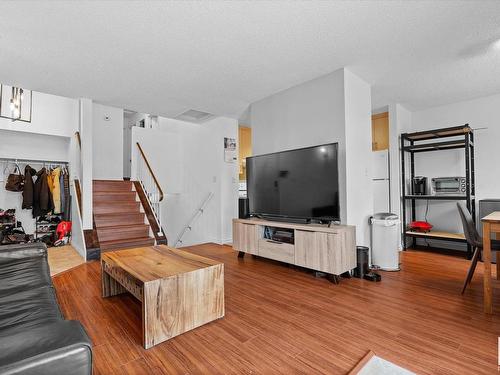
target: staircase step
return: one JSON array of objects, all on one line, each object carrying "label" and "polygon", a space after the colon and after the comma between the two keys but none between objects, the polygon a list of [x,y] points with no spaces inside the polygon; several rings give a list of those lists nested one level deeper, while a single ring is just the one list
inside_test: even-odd
[{"label": "staircase step", "polygon": [[99,229],[105,227],[122,225],[145,224],[145,213],[135,212],[126,214],[120,213],[94,214],[94,220],[97,228]]},{"label": "staircase step", "polygon": [[123,225],[103,227],[98,227],[97,231],[99,242],[125,239],[136,238],[143,238],[149,236],[149,225],[145,224],[137,224],[133,225]]},{"label": "staircase step", "polygon": [[131,248],[136,247],[153,246],[155,241],[154,238],[148,237],[142,237],[140,238],[134,238],[117,240],[105,241],[100,242],[101,252],[113,250]]},{"label": "staircase step", "polygon": [[136,192],[132,191],[93,191],[93,200],[94,204],[98,202],[121,201],[136,201]]},{"label": "staircase step", "polygon": [[93,211],[95,214],[118,213],[128,214],[131,213],[136,213],[140,212],[140,202],[115,201],[117,202],[96,202],[93,206]]},{"label": "staircase step", "polygon": [[94,192],[103,191],[132,191],[132,186],[133,186],[131,181],[106,180],[94,180],[93,183],[93,190]]}]

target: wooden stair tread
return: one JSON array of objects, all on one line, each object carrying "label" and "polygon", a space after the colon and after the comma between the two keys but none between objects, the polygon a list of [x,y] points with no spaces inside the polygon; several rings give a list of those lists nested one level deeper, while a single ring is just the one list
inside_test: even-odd
[{"label": "wooden stair tread", "polygon": [[136,194],[136,192],[131,190],[130,191],[120,190],[107,190],[109,191],[103,190],[97,190],[99,191],[94,191],[93,194],[95,196],[106,196],[110,194],[116,195],[119,196],[135,196]]},{"label": "wooden stair tread", "polygon": [[140,238],[119,239],[115,240],[103,241],[100,244],[102,251],[111,250],[121,249],[133,247],[148,246],[154,245],[155,239],[151,237],[138,237]]},{"label": "wooden stair tread", "polygon": [[94,206],[94,212],[97,214],[116,213],[120,213],[124,215],[139,213],[140,213],[140,205],[138,202],[137,204],[131,205],[106,205]]},{"label": "wooden stair tread", "polygon": [[144,223],[138,223],[136,224],[120,224],[111,226],[107,226],[102,228],[97,228],[98,231],[101,230],[105,229],[108,230],[114,229],[118,230],[137,229],[135,228],[149,227],[149,225]]},{"label": "wooden stair tread", "polygon": [[126,215],[122,213],[110,213],[94,214],[94,220],[98,228],[103,227],[123,225],[145,224],[145,214],[140,212],[133,212]]},{"label": "wooden stair tread", "polygon": [[[94,217],[98,219],[102,219],[105,218],[105,219],[110,218],[121,218],[123,217],[123,213],[121,212],[119,213],[98,213],[94,214]],[[143,212],[137,211],[133,211],[129,214],[133,216],[135,215],[144,217],[143,216],[145,215]]]},{"label": "wooden stair tread", "polygon": [[134,200],[134,201],[128,200],[130,201],[124,200],[125,201],[118,200],[114,200],[116,201],[109,201],[93,202],[93,204],[94,208],[105,207],[110,207],[117,206],[115,207],[126,206],[137,206],[141,203]]},{"label": "wooden stair tread", "polygon": [[133,181],[115,180],[106,180],[94,179],[93,182],[93,184],[130,184],[131,186],[132,182]]},{"label": "wooden stair tread", "polygon": [[150,241],[148,240],[154,241],[154,238],[150,237],[135,237],[137,238],[121,239],[117,240],[103,241],[102,243],[110,244],[111,243],[119,243],[135,241]]},{"label": "wooden stair tread", "polygon": [[135,190],[129,190],[131,191],[125,190],[96,190],[98,191],[94,191],[94,195],[98,195],[96,196],[103,195],[111,194],[118,195],[134,195],[136,194]]}]

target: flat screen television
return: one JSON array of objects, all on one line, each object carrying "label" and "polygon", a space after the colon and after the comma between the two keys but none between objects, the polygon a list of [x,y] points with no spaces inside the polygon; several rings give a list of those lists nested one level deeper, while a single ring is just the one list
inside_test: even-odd
[{"label": "flat screen television", "polygon": [[247,181],[247,190],[250,215],[288,219],[328,221],[340,221],[338,170],[338,143],[332,143],[316,146],[250,157],[246,159]]}]

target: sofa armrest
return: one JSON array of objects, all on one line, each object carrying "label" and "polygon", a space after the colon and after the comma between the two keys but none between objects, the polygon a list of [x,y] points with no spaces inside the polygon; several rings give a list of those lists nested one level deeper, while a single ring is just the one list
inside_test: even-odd
[{"label": "sofa armrest", "polygon": [[0,259],[17,259],[33,257],[40,256],[47,256],[47,248],[45,244],[41,242],[36,243],[22,244],[6,245],[0,246]]},{"label": "sofa armrest", "polygon": [[61,375],[65,374],[88,375],[92,374],[92,344],[80,322],[62,320],[57,322],[45,323],[39,326],[24,330],[15,328],[0,330],[0,373],[7,375],[21,374],[25,375],[32,374],[44,374]]}]

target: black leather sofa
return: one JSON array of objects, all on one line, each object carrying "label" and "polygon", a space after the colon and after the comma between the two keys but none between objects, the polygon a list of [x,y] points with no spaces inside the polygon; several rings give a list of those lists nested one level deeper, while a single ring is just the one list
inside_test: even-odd
[{"label": "black leather sofa", "polygon": [[5,375],[18,374],[41,375],[45,374],[58,375],[67,374],[87,375],[92,373],[92,359],[91,342],[80,322],[65,320],[59,308],[51,280],[47,258],[47,250],[44,244],[38,244],[0,246],[0,374]]}]

